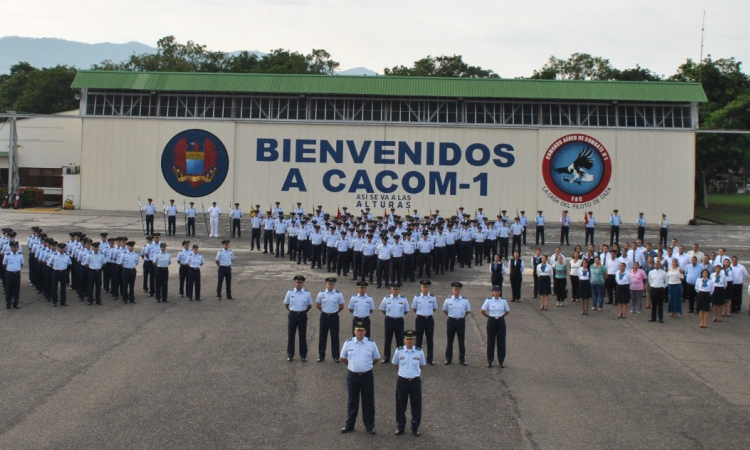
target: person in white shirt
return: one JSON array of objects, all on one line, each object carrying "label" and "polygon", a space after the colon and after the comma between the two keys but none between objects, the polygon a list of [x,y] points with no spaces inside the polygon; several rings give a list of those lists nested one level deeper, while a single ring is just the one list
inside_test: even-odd
[{"label": "person in white shirt", "polygon": [[214,201],[208,211],[210,218],[210,225],[211,229],[209,237],[218,237],[219,221],[219,217],[221,214],[221,209],[218,207],[216,202]]},{"label": "person in white shirt", "polygon": [[699,312],[700,318],[700,328],[707,328],[708,315],[710,310],[711,296],[714,290],[714,282],[709,277],[709,271],[705,268],[701,274],[701,278],[697,280],[695,287],[697,294],[697,304],[696,306]]},{"label": "person in white shirt", "polygon": [[732,281],[733,285],[731,299],[731,304],[730,313],[734,313],[736,314],[740,312],[742,303],[743,287],[744,280],[748,279],[748,272],[742,264],[739,264],[737,256],[733,256],[731,260],[732,268]]},{"label": "person in white shirt", "polygon": [[552,292],[552,286],[553,266],[548,263],[548,255],[542,255],[541,263],[537,265],[534,269],[536,272],[538,279],[538,295],[540,299],[540,310],[548,311],[548,307],[549,297]]}]

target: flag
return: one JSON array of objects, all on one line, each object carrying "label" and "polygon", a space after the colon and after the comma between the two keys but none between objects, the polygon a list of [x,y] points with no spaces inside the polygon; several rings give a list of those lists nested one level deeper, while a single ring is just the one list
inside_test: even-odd
[{"label": "flag", "polygon": [[341,219],[342,218],[342,214],[340,208],[337,207],[337,219]]},{"label": "flag", "polygon": [[584,220],[585,224],[588,224],[589,223],[589,219],[587,214],[588,213],[584,212]]},{"label": "flag", "polygon": [[384,208],[384,213],[383,217],[386,218],[388,218],[388,212],[387,208]]}]

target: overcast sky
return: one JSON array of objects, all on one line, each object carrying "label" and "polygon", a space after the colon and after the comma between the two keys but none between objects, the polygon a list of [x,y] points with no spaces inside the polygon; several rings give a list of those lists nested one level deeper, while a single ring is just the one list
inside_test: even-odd
[{"label": "overcast sky", "polygon": [[750,61],[750,0],[631,0],[627,1],[493,0],[381,0],[368,2],[357,0],[87,0],[27,0],[22,2],[5,2],[0,20],[0,36],[53,37],[90,43],[136,41],[152,46],[163,36],[174,35],[181,42],[191,40],[218,51],[288,49],[308,54],[312,48],[325,49],[346,69],[362,66],[381,73],[384,67],[411,66],[414,61],[428,55],[461,54],[467,63],[496,71],[502,77],[529,76],[553,55],[563,59],[576,51],[609,58],[614,67],[625,69],[640,65],[662,75],[671,75],[686,58],[700,59],[702,13],[706,11],[704,53],[717,58],[732,56],[746,63]]}]

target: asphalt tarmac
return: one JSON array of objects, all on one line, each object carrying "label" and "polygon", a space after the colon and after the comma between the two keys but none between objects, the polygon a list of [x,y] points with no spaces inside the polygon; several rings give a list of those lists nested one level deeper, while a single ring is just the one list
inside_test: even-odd
[{"label": "asphalt tarmac", "polygon": [[[103,306],[88,306],[68,291],[69,306],[53,308],[33,291],[24,272],[20,309],[0,312],[0,393],[0,449],[107,449],[111,448],[180,449],[289,448],[483,448],[580,449],[584,448],[743,449],[750,448],[750,320],[746,293],[742,313],[699,330],[697,315],[686,314],[661,324],[648,322],[650,310],[618,321],[613,304],[582,317],[578,302],[541,312],[532,297],[531,274],[524,275],[523,301],[512,303],[508,323],[508,354],[505,368],[485,368],[485,319],[478,312],[490,289],[487,265],[431,277],[441,307],[453,281],[461,281],[472,308],[466,332],[468,366],[442,364],[445,347],[445,317],[438,311],[435,333],[436,365],[423,368],[422,436],[394,436],[396,370],[390,365],[375,365],[376,436],[366,434],[360,416],[353,434],[339,434],[346,418],[346,366],[332,362],[329,345],[324,363],[317,363],[319,311],[311,310],[308,323],[308,363],[286,361],[286,311],[281,303],[296,274],[307,276],[305,287],[315,294],[324,287],[326,272],[250,249],[250,229],[243,229],[243,238],[231,240],[237,256],[233,271],[233,300],[216,300],[217,269],[213,261],[222,239],[208,238],[199,220],[197,241],[207,262],[203,270],[202,303],[178,298],[177,264],[170,271],[169,304],[158,304],[143,291],[140,268],[136,282],[136,304],[125,305],[104,295]],[[59,240],[67,240],[67,231],[80,230],[93,237],[103,230],[144,243],[140,217],[132,212],[2,210],[0,223],[18,231],[24,245],[30,227],[37,224]],[[750,237],[747,227],[709,226],[672,226],[669,235],[686,244],[698,241],[705,253],[726,245],[727,253],[750,263]],[[373,313],[373,338],[383,352],[383,314]],[[356,291],[351,275],[337,284],[347,301]],[[349,337],[351,313],[341,312],[341,341]],[[178,226],[179,236],[164,238],[175,256],[185,230]],[[546,252],[552,253],[559,234],[548,226]],[[406,283],[401,291],[410,301],[419,290],[417,283]],[[378,307],[388,290],[368,288]],[[571,242],[583,242],[581,224],[572,226]],[[633,240],[635,227],[623,226],[622,240]],[[646,239],[656,243],[655,229],[650,229]],[[406,317],[407,328],[413,327],[414,312]],[[534,245],[523,248],[527,263]],[[223,220],[221,236],[228,236],[228,224]]]}]

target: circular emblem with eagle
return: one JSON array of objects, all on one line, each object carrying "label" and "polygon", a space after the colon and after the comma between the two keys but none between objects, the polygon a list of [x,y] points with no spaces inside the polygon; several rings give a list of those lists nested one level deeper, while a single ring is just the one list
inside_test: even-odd
[{"label": "circular emblem with eagle", "polygon": [[161,165],[163,175],[170,187],[180,194],[187,197],[202,197],[210,194],[217,190],[223,183],[228,173],[229,161],[227,150],[221,140],[216,136],[208,131],[196,129],[191,129],[180,132],[167,143],[162,154]]},{"label": "circular emblem with eagle", "polygon": [[609,184],[612,170],[610,155],[604,146],[591,136],[580,134],[570,134],[557,139],[545,152],[542,167],[542,171],[545,182],[549,191],[562,200],[573,203],[583,203],[591,201],[603,192]]}]

